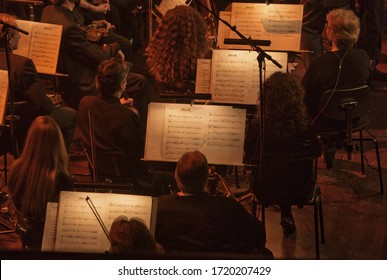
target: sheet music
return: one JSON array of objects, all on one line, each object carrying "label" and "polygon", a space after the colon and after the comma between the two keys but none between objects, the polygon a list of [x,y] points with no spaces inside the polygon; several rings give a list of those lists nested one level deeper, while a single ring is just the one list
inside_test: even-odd
[{"label": "sheet music", "polygon": [[[261,46],[261,48],[266,50],[299,51],[300,47],[302,21],[303,13],[303,5],[293,4],[275,4],[239,3],[232,3],[230,25],[236,26],[237,30],[245,36],[257,40],[271,40],[271,46]],[[223,44],[224,48],[252,49],[247,45],[232,46]],[[229,38],[240,39],[238,35],[233,32],[229,32]],[[219,24],[219,28],[228,29],[225,25]],[[226,31],[219,30],[219,34],[225,34]],[[218,41],[222,44],[224,38]],[[226,14],[221,14],[226,17]]]},{"label": "sheet music", "polygon": [[43,240],[41,250],[44,251],[54,251],[57,222],[58,209],[59,207],[58,203],[50,202],[48,202],[47,205],[46,213],[44,230],[43,235]]},{"label": "sheet music", "polygon": [[19,27],[29,32],[29,35],[21,34],[21,38],[19,42],[19,47],[14,53],[27,57],[33,60],[37,70],[40,73],[51,74],[55,74],[57,64],[62,32],[62,26],[60,25],[28,21],[20,20],[16,20]]},{"label": "sheet music", "polygon": [[246,111],[243,109],[235,109],[229,106],[211,106],[182,104],[150,103],[148,113],[148,119],[144,160],[169,161],[174,162],[178,160],[183,153],[187,151],[198,150],[205,154],[209,163],[214,164],[243,165],[243,149],[245,126]]},{"label": "sheet music", "polygon": [[126,215],[129,219],[135,217],[143,220],[146,226],[153,232],[155,223],[152,219],[156,219],[153,203],[154,198],[147,196],[123,195],[119,194],[101,193],[65,192],[61,192],[60,199],[55,245],[55,251],[84,252],[105,252],[110,248],[110,244],[100,225],[86,201],[87,195],[91,199],[108,231],[114,219],[121,215]]},{"label": "sheet music", "polygon": [[8,82],[9,84],[8,77],[8,71],[4,70],[0,70],[0,125],[4,125],[6,111],[8,95]]},{"label": "sheet music", "polygon": [[162,0],[159,6],[156,5],[156,9],[159,11],[162,16],[164,16],[168,10],[172,9],[179,5],[186,5],[186,0]]},{"label": "sheet music", "polygon": [[[233,33],[230,29],[230,28],[226,26],[223,22],[219,21],[218,26],[218,40],[219,48],[222,49],[248,49],[252,48],[250,46],[226,44],[224,44],[224,39],[229,38],[231,38],[231,33]],[[232,21],[231,20],[231,11],[220,11],[219,16],[224,20],[228,22]]]},{"label": "sheet music", "polygon": [[[259,72],[257,58],[257,53],[243,50],[214,50],[212,55],[211,76],[211,82],[210,93],[211,91],[213,101],[218,102],[236,104],[259,104]],[[280,63],[284,67],[280,69],[271,62],[266,62],[266,79],[276,71],[286,72],[287,60],[287,53],[275,52],[267,52],[267,54],[271,56]]]},{"label": "sheet music", "polygon": [[210,91],[210,86],[211,66],[211,59],[198,59],[197,62],[196,80],[195,87],[195,93],[209,93]]}]

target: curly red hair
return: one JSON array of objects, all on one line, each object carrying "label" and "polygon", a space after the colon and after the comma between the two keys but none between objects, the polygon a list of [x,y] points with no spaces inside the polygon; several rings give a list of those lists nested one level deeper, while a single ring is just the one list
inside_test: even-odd
[{"label": "curly red hair", "polygon": [[204,20],[198,11],[188,6],[181,5],[170,10],[166,13],[158,27],[146,50],[147,59],[147,63],[150,72],[155,78],[159,82],[166,84],[170,84],[178,81],[190,79],[195,76],[197,61],[198,58],[202,58],[208,49],[208,42],[206,36],[207,28]]}]

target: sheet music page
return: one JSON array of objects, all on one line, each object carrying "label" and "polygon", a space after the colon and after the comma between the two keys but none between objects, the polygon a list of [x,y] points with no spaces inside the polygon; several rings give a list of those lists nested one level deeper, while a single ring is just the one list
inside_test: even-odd
[{"label": "sheet music page", "polygon": [[55,240],[57,223],[57,219],[59,204],[57,203],[52,202],[48,202],[47,205],[46,213],[44,230],[43,234],[43,238],[41,250],[44,251],[54,251],[55,244]]},{"label": "sheet music page", "polygon": [[203,145],[203,136],[206,132],[207,125],[204,125],[208,122],[204,106],[189,106],[174,107],[168,106],[165,109],[164,122],[165,126],[164,127],[162,151],[162,158],[168,160],[177,160],[181,155],[187,151],[200,150]]},{"label": "sheet music page", "polygon": [[[210,86],[213,101],[222,103],[239,104],[259,104],[259,72],[256,52],[240,50],[214,50],[213,52],[211,70],[211,88]],[[280,69],[271,62],[266,62],[266,78],[270,77],[270,75],[277,71],[286,72],[287,60],[287,53],[275,52],[268,52],[266,53],[279,62],[284,67]]]},{"label": "sheet music page", "polygon": [[[51,74],[55,74],[57,64],[62,32],[62,26],[60,25],[35,22],[21,20],[17,20],[17,23],[21,29],[30,29],[28,36],[21,34],[22,39],[19,43],[19,48],[14,52],[32,59],[39,73]],[[28,44],[28,53],[25,55],[25,50]]]},{"label": "sheet music page", "polygon": [[32,29],[35,22],[31,21],[21,20],[16,20],[18,27],[27,32],[28,32],[28,35],[19,32],[20,37],[18,47],[15,51],[14,49],[12,53],[17,54],[25,57],[29,57],[30,44],[31,40],[32,33]]},{"label": "sheet music page", "polygon": [[[224,39],[229,38],[231,38],[231,33],[233,33],[230,29],[230,28],[226,26],[223,22],[219,21],[218,24],[218,44],[220,49],[249,49],[252,47],[245,45],[240,45],[224,44]],[[231,11],[220,11],[219,16],[224,20],[230,23],[231,17]]]},{"label": "sheet music page", "polygon": [[[269,4],[271,5],[252,3],[232,3],[231,14],[231,25],[236,26],[238,31],[246,37],[250,37],[256,40],[271,40],[271,46],[263,46],[260,48],[267,50],[299,51],[300,49],[301,32],[303,12],[303,5],[293,4]],[[239,39],[238,35],[233,32],[230,33],[230,38]],[[250,49],[250,46],[241,46],[240,49]]]},{"label": "sheet music page", "polygon": [[70,252],[103,252],[108,249],[108,241],[101,227],[86,201],[86,197],[89,196],[100,214],[103,213],[103,207],[105,200],[104,194],[94,193],[68,192],[61,192],[60,195],[56,238],[55,247],[55,251]]},{"label": "sheet music page", "polygon": [[211,59],[198,59],[197,62],[196,80],[195,85],[195,93],[209,93],[210,91],[210,85],[211,65]]},{"label": "sheet music page", "polygon": [[162,0],[159,6],[156,5],[156,8],[160,13],[163,17],[164,16],[168,10],[172,9],[179,5],[186,5],[185,0]]},{"label": "sheet music page", "polygon": [[108,231],[114,219],[121,215],[126,215],[129,219],[135,217],[141,219],[153,233],[155,228],[150,228],[155,223],[152,223],[153,197],[121,194],[101,193],[71,192],[61,192],[60,197],[55,247],[55,251],[84,252],[104,252],[110,249],[110,244],[101,226],[87,203],[86,198],[88,196],[95,207]]},{"label": "sheet music page", "polygon": [[4,125],[5,119],[6,110],[7,106],[8,94],[8,83],[9,85],[8,76],[8,71],[4,70],[0,70],[0,125]]},{"label": "sheet music page", "polygon": [[158,103],[150,103],[149,109],[144,160],[148,160],[176,162],[185,151],[199,150],[205,154],[209,163],[214,164],[243,165],[243,149],[246,111],[243,109],[237,109],[227,106],[178,104]]}]

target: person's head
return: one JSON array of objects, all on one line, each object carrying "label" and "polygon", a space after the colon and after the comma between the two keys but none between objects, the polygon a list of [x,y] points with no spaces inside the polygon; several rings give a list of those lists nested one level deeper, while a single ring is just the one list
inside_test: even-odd
[{"label": "person's head", "polygon": [[96,75],[96,85],[99,91],[103,95],[108,96],[117,95],[121,95],[125,89],[126,85],[126,78],[129,71],[129,68],[126,62],[116,58],[111,58],[101,62],[97,68]]},{"label": "person's head", "polygon": [[304,91],[300,85],[288,73],[276,72],[265,81],[264,88],[264,92],[265,96],[264,100],[265,104],[265,113],[264,117],[266,134],[274,138],[289,138],[293,133],[297,133],[297,129],[307,126],[308,119],[304,102]]},{"label": "person's head", "polygon": [[49,116],[39,116],[33,122],[29,129],[21,155],[11,166],[9,179],[8,183],[12,193],[15,194],[22,187],[24,187],[24,194],[21,211],[25,214],[34,217],[44,217],[47,201],[53,197],[54,193],[56,175],[60,172],[69,176],[68,165],[68,156],[61,131],[54,119]]},{"label": "person's head", "polygon": [[[7,40],[6,36],[4,36],[3,32],[4,32],[3,28],[3,24],[0,24],[0,47],[5,47],[7,43],[10,50],[14,50],[18,49],[20,35],[18,31],[13,29],[8,29],[9,34],[9,38]],[[15,17],[5,13],[0,13],[0,20],[1,20],[6,23],[15,26],[17,26],[16,19]]]},{"label": "person's head", "polygon": [[329,12],[326,18],[327,22],[326,29],[328,39],[339,49],[345,49],[353,47],[356,42],[357,42],[360,30],[360,23],[359,19],[352,10],[340,9],[336,9]]},{"label": "person's head", "polygon": [[157,250],[156,243],[153,236],[146,226],[141,220],[135,218],[129,219],[125,216],[118,216],[113,222],[110,228],[109,236],[111,245],[110,249],[110,253],[119,254],[125,254],[133,252],[156,252]]},{"label": "person's head", "polygon": [[205,155],[198,151],[194,151],[192,152],[187,152],[182,155],[178,161],[175,171],[175,177],[178,187],[183,193],[190,194],[195,194],[199,193],[203,191],[207,183],[208,179],[208,163]]},{"label": "person's head", "polygon": [[192,78],[196,72],[197,58],[203,58],[208,49],[209,45],[206,36],[207,28],[203,18],[196,10],[188,6],[182,5],[170,10],[166,13],[158,27],[146,50],[147,60],[147,64],[150,72],[155,78],[159,82],[167,84]]}]

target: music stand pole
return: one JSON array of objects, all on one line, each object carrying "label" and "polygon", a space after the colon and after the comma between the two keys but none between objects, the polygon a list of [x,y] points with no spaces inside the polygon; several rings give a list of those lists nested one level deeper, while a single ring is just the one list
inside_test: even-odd
[{"label": "music stand pole", "polygon": [[[246,37],[242,33],[237,30],[236,26],[231,26],[231,24],[220,17],[207,8],[206,6],[202,4],[200,0],[192,0],[195,2],[206,10],[223,23],[235,33],[244,41],[245,41],[247,45],[250,45],[252,49],[258,53],[257,57],[259,70],[259,78],[260,100],[260,108],[261,106],[260,115],[260,134],[259,139],[260,143],[259,148],[259,158],[260,162],[262,162],[264,135],[264,99],[263,76],[263,67],[264,59],[270,60],[276,66],[281,69],[282,65],[280,64],[269,55],[261,48],[253,43],[251,39]],[[262,166],[260,163],[258,174],[260,179],[261,177],[262,170]],[[266,4],[269,4],[268,0]]]},{"label": "music stand pole", "polygon": [[[9,87],[8,94],[9,105],[10,119],[10,125],[11,143],[11,147],[13,155],[15,159],[19,156],[17,144],[15,134],[15,128],[14,123],[15,119],[14,110],[14,101],[13,88],[11,82],[12,68],[10,60],[10,50],[8,42],[10,41],[10,35],[9,31],[12,27],[4,22],[0,22],[0,24],[3,24],[2,30],[5,49],[6,59],[6,65],[8,72],[8,78],[9,84],[8,82]],[[5,174],[7,173],[6,166],[5,168]]]}]

